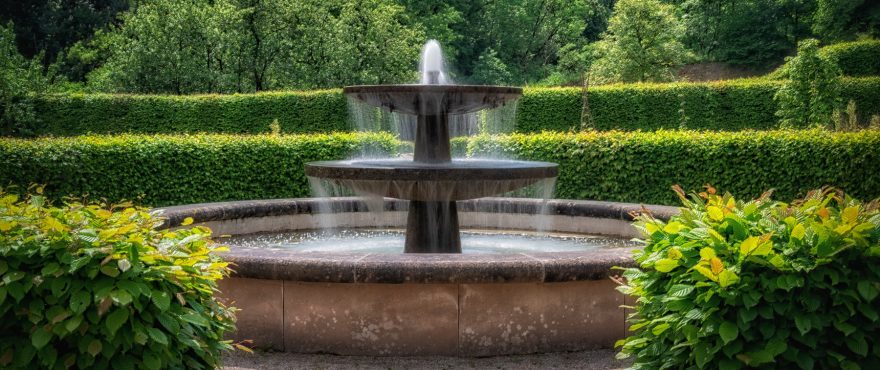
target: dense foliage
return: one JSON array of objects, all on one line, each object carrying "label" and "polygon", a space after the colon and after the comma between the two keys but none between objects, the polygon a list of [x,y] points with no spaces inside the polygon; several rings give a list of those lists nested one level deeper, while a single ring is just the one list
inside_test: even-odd
[{"label": "dense foliage", "polygon": [[675,204],[677,198],[667,190],[675,183],[687,189],[697,189],[706,183],[716,184],[744,196],[756,196],[771,188],[781,197],[792,198],[803,195],[807,190],[829,185],[847,189],[855,196],[872,199],[880,195],[880,131],[869,130],[851,133],[835,133],[819,130],[800,131],[744,131],[736,133],[683,131],[624,132],[549,133],[522,135],[476,137],[469,145],[469,154],[479,156],[504,154],[512,157],[558,163],[560,168],[554,197],[564,199],[588,199],[659,204]]},{"label": "dense foliage", "polygon": [[[281,133],[300,133],[342,131],[349,128],[346,100],[339,90],[266,93],[234,95],[160,96],[150,95],[66,94],[47,95],[36,100],[38,124],[23,125],[18,132],[15,127],[2,126],[13,136],[49,135],[78,135],[88,133],[257,133],[271,132],[269,126],[277,118]],[[778,127],[777,104],[772,98],[782,83],[770,80],[735,80],[705,83],[637,84],[601,86],[589,90],[593,128],[600,130],[646,130],[682,128],[732,131],[746,129],[770,129]],[[518,104],[515,129],[520,132],[561,131],[580,130],[583,91],[578,88],[526,88]],[[880,78],[842,78],[839,88],[841,100],[855,102],[860,125],[865,127],[873,115],[880,115]]]},{"label": "dense foliage", "polygon": [[204,132],[227,133],[270,133],[269,125],[276,120],[282,133],[328,132],[345,130],[349,128],[345,98],[338,89],[318,91],[250,94],[246,95],[195,95],[187,96],[153,95],[70,94],[48,95],[38,100],[36,105],[40,124],[27,127],[29,132],[38,135],[78,135],[88,133],[191,133]]},{"label": "dense foliage", "polygon": [[403,8],[390,0],[337,1],[239,0],[152,0],[144,2],[131,12],[124,14],[122,25],[103,36],[110,45],[106,61],[88,75],[89,84],[95,89],[108,92],[176,93],[243,92],[298,87],[333,87],[345,82],[356,84],[374,84],[410,80],[414,74],[413,65],[425,36],[420,28],[412,26]]},{"label": "dense foliage", "polygon": [[[92,81],[89,87],[100,91],[175,92],[249,92],[263,89],[333,87],[374,81],[411,82],[419,46],[425,39],[436,38],[443,44],[457,81],[520,84],[526,83],[575,84],[598,56],[595,45],[615,14],[615,0],[447,0],[443,2],[418,0],[138,0],[28,0],[0,2],[0,22],[14,21],[19,50],[28,58],[38,57],[46,65],[54,62],[69,79],[79,82]],[[756,70],[777,65],[794,50],[797,41],[814,36],[826,43],[880,36],[880,3],[868,0],[765,0],[739,1],[699,0],[663,0],[664,6],[653,0],[646,2],[626,1],[622,3],[658,12],[638,16],[658,24],[671,16],[681,21],[675,32],[700,61],[728,62]],[[616,69],[633,65],[631,60],[619,60]],[[660,36],[669,34],[661,27]]]},{"label": "dense foliage", "polygon": [[684,368],[727,369],[753,368],[818,369],[874,369],[880,367],[880,219],[879,202],[864,203],[833,191],[814,191],[805,198],[788,204],[771,200],[767,194],[751,201],[738,200],[728,194],[720,197],[712,187],[689,200],[680,192],[685,207],[667,223],[643,215],[635,225],[642,231],[646,246],[634,256],[639,268],[628,268],[624,273],[628,283],[619,290],[637,297],[634,313],[629,319],[635,333],[620,342],[622,355],[635,355],[634,369]]},{"label": "dense foliage", "polygon": [[397,141],[387,135],[318,134],[314,135],[261,135],[245,136],[223,135],[169,136],[87,136],[53,139],[0,139],[0,183],[26,185],[32,183],[46,184],[45,193],[55,199],[69,195],[111,200],[134,199],[152,206],[232,200],[302,197],[310,195],[309,185],[303,171],[305,162],[320,160],[343,159],[358,151],[370,153],[391,153],[397,149]]},{"label": "dense foliage", "polygon": [[213,369],[219,365],[221,351],[232,347],[222,336],[234,329],[233,311],[214,299],[218,280],[229,274],[228,266],[215,253],[223,250],[209,240],[210,231],[203,227],[157,230],[162,220],[142,209],[121,205],[114,207],[69,202],[61,206],[52,206],[37,188],[36,193],[19,201],[18,196],[0,191],[0,362],[1,368],[84,369],[151,369],[174,368]]},{"label": "dense foliage", "polygon": [[826,127],[831,126],[832,112],[840,106],[839,97],[839,81],[840,71],[837,65],[827,57],[820,55],[818,41],[813,39],[808,39],[800,43],[797,56],[789,60],[787,68],[787,78],[774,97],[780,107],[776,115],[780,117],[780,126],[789,128],[798,127],[802,128],[811,126]]}]

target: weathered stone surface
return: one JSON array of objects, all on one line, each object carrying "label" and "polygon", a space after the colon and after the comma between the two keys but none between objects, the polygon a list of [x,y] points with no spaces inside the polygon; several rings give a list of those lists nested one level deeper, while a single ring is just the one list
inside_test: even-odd
[{"label": "weathered stone surface", "polygon": [[349,355],[414,355],[455,354],[458,342],[458,286],[450,284],[417,285],[413,284],[334,284],[285,282],[284,309],[285,350],[295,352],[313,353],[319,352]]},{"label": "weathered stone surface", "polygon": [[609,280],[566,283],[540,284],[465,284],[461,286],[460,305],[460,354],[479,356],[608,348],[618,339],[622,338],[624,332],[623,296],[614,290],[615,284]]},{"label": "weathered stone surface", "polygon": [[532,282],[543,280],[543,268],[540,261],[522,254],[383,254],[373,254],[359,261],[357,265],[357,281],[367,283],[485,283]]},{"label": "weathered stone surface", "polygon": [[228,304],[241,310],[237,315],[237,330],[232,336],[233,340],[252,340],[255,347],[279,350],[284,350],[283,303],[283,281],[273,280],[230,278],[226,278],[219,282],[220,293],[219,298]]}]

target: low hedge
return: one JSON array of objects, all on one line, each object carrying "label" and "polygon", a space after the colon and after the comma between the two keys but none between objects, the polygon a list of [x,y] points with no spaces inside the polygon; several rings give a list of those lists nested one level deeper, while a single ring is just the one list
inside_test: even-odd
[{"label": "low hedge", "polygon": [[880,369],[880,214],[877,202],[864,203],[829,190],[813,192],[803,199],[788,203],[774,201],[765,196],[749,201],[736,200],[729,194],[722,196],[710,189],[687,200],[681,192],[684,208],[667,223],[643,215],[635,225],[645,238],[645,247],[634,254],[638,267],[625,269],[626,284],[618,290],[634,296],[635,306],[630,318],[632,336],[618,342],[622,349],[619,357],[636,356],[632,369],[733,369],[756,368],[803,369]]},{"label": "low hedge", "polygon": [[[38,99],[36,106],[38,123],[19,131],[41,136],[51,135],[68,136],[88,133],[101,134],[117,133],[166,134],[207,132],[212,133],[270,133],[270,124],[277,119],[282,133],[328,132],[348,130],[346,100],[338,89],[308,92],[284,92],[236,95],[165,96],[88,94],[52,95]],[[764,79],[746,79],[705,83],[637,84],[600,86],[590,89],[589,98],[594,128],[600,130],[645,130],[686,128],[735,131],[746,129],[766,130],[777,127],[776,104],[773,97],[781,82]],[[518,106],[516,128],[517,132],[564,131],[581,130],[582,92],[580,88],[526,88]],[[855,101],[863,121],[880,112],[880,78],[843,78],[842,92],[845,104],[850,99]]]},{"label": "low hedge", "polygon": [[0,318],[0,369],[215,369],[221,364],[220,352],[233,346],[223,336],[234,330],[234,311],[213,298],[219,281],[231,271],[216,253],[224,249],[209,240],[210,231],[204,227],[158,230],[161,220],[146,210],[120,205],[114,208],[106,205],[68,202],[61,206],[52,205],[39,192],[20,200],[0,189]]},{"label": "low hedge", "polygon": [[270,136],[207,135],[185,136],[143,136],[133,135],[30,139],[0,139],[0,184],[14,184],[25,187],[33,183],[46,184],[46,194],[53,198],[87,195],[92,198],[105,198],[112,201],[142,197],[138,201],[151,206],[231,200],[296,197],[304,197],[310,194],[308,182],[303,172],[305,162],[319,160],[342,159],[361,149],[389,153],[396,151],[397,142],[388,134],[327,134]]},{"label": "low hedge", "polygon": [[[733,133],[688,131],[552,133],[475,137],[467,144],[469,154],[479,156],[503,154],[512,157],[560,163],[560,174],[556,187],[556,198],[588,199],[674,205],[676,199],[668,190],[671,185],[680,184],[687,189],[696,189],[709,182],[748,196],[754,196],[772,187],[781,196],[792,198],[809,189],[827,185],[838,186],[861,198],[880,197],[880,131],[837,133],[818,130],[802,131],[750,131]],[[215,201],[310,196],[309,187],[302,170],[307,161],[344,158],[364,145],[371,150],[392,153],[398,149],[398,142],[389,135],[365,134],[317,134],[281,136],[236,136],[232,135],[83,137],[27,140],[21,139],[0,139],[0,184],[48,183],[46,192],[54,197],[88,194],[92,198],[130,199],[143,195],[142,202],[152,206]]]},{"label": "low hedge", "polygon": [[468,152],[474,156],[495,156],[499,154],[519,158],[554,162],[560,165],[555,197],[559,198],[588,199],[659,204],[675,204],[677,199],[668,189],[676,183],[687,189],[699,189],[703,184],[710,183],[744,196],[756,196],[771,188],[782,198],[793,198],[804,194],[806,190],[828,185],[844,189],[855,196],[872,199],[880,195],[880,131],[864,131],[848,133],[835,133],[819,130],[800,131],[746,131],[734,133],[683,131],[633,132],[546,133],[530,135],[520,134],[492,137],[477,137],[470,142]]},{"label": "low hedge", "polygon": [[342,131],[348,129],[346,100],[339,90],[318,90],[225,95],[190,95],[186,96],[164,95],[74,94],[48,95],[37,100],[35,108],[40,122],[32,131],[37,135],[51,135],[66,136],[88,134],[134,133],[149,134],[169,134],[206,132],[236,134],[254,134],[271,132],[269,125],[276,119],[283,133],[305,133]]}]

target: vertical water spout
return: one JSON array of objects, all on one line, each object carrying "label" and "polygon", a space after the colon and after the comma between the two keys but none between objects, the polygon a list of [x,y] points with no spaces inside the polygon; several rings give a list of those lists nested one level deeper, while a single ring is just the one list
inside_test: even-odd
[{"label": "vertical water spout", "polygon": [[423,47],[421,55],[419,69],[421,77],[420,84],[451,84],[452,82],[447,73],[440,44],[435,40],[429,40]]}]

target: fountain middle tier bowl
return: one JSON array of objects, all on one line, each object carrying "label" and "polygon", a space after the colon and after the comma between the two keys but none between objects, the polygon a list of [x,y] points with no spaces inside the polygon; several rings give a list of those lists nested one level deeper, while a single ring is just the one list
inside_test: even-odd
[{"label": "fountain middle tier bowl", "polygon": [[519,189],[545,179],[555,178],[558,173],[558,167],[556,163],[527,161],[470,159],[464,160],[456,160],[446,163],[422,163],[404,159],[354,160],[312,162],[307,164],[305,171],[307,176],[322,179],[359,193],[400,199],[426,201],[453,201],[480,198],[500,194]]},{"label": "fountain middle tier bowl", "polygon": [[381,107],[390,111],[416,115],[463,114],[501,106],[510,101],[518,99],[522,93],[522,88],[502,86],[461,85],[363,85],[359,86],[348,86],[343,89],[344,94],[371,105]]}]

